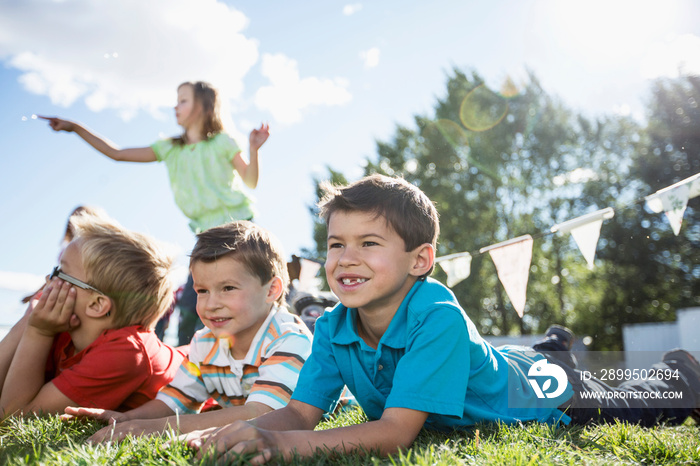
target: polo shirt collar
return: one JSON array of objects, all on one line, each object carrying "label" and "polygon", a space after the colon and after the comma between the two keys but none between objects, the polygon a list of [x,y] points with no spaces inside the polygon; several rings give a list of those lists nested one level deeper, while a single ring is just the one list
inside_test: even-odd
[{"label": "polo shirt collar", "polygon": [[338,330],[332,337],[332,342],[342,345],[349,345],[362,341],[357,332],[356,320],[357,310],[354,308],[347,308],[341,304],[339,308],[333,311],[334,312],[339,311],[344,314],[344,322],[338,326]]},{"label": "polo shirt collar", "polygon": [[[406,346],[407,330],[407,325],[408,303],[424,281],[419,279],[409,291],[396,312],[385,333],[379,341],[379,345],[386,346],[393,348],[402,348]],[[341,308],[345,313],[345,324],[338,326],[338,330],[332,339],[335,344],[348,345],[362,341],[357,331],[357,309],[353,308],[347,308],[341,304]]]},{"label": "polo shirt collar", "polygon": [[424,280],[417,280],[407,294],[396,312],[385,333],[380,340],[380,345],[387,346],[396,349],[405,348],[407,339],[408,317],[408,309],[410,301],[422,284]]}]

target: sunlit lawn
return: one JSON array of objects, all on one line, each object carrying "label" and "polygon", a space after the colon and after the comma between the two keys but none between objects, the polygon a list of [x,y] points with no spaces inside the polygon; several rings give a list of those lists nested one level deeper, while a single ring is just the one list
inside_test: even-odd
[{"label": "sunlit lawn", "polygon": [[[325,452],[318,452],[313,458],[288,462],[273,461],[273,464],[342,464],[346,465],[375,464],[424,465],[447,464],[631,464],[700,464],[700,429],[689,419],[683,426],[646,429],[624,424],[587,427],[555,428],[538,424],[519,426],[480,425],[470,431],[448,435],[423,432],[410,449],[388,458],[379,457],[370,453],[332,456]],[[95,464],[122,465],[151,464],[213,464],[213,458],[195,459],[195,452],[181,443],[164,444],[170,439],[168,435],[146,438],[129,439],[118,444],[90,445],[84,441],[102,425],[93,421],[62,422],[56,416],[23,420],[10,418],[0,426],[0,464],[32,465]],[[362,422],[364,418],[362,411],[353,411],[321,424],[319,429]],[[240,458],[233,464],[246,464],[247,458]]]}]

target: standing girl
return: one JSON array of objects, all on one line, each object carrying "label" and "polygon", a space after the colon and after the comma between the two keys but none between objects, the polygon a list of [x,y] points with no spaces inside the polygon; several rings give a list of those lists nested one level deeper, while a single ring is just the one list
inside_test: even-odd
[{"label": "standing girl", "polygon": [[252,199],[242,191],[242,182],[251,188],[256,188],[259,177],[259,163],[258,150],[269,137],[269,128],[266,124],[250,132],[250,156],[248,162],[243,158],[236,142],[224,132],[220,115],[218,93],[209,83],[199,81],[182,83],[178,88],[178,102],[175,108],[177,122],[184,130],[181,136],[158,141],[148,147],[121,149],[78,123],[52,117],[39,117],[49,121],[51,128],[56,131],[74,132],[98,151],[115,161],[147,162],[162,161],[166,164],[176,204],[190,220],[190,228],[197,233],[233,220],[248,220],[254,216]]},{"label": "standing girl", "polygon": [[[236,142],[223,131],[218,93],[208,82],[183,82],[177,89],[178,98],[175,113],[178,124],[184,129],[180,136],[158,141],[148,147],[122,149],[78,123],[54,117],[43,117],[54,131],[74,132],[99,152],[116,161],[145,162],[163,161],[167,167],[171,186],[176,204],[190,220],[189,226],[195,234],[233,220],[251,220],[254,215],[253,201],[242,189],[242,184],[255,189],[259,178],[259,149],[269,137],[269,126],[264,124],[249,134],[249,160],[245,160]],[[193,333],[197,318],[195,313],[196,295],[192,289],[190,276],[180,303],[181,317],[179,333],[180,344],[188,344]]]}]

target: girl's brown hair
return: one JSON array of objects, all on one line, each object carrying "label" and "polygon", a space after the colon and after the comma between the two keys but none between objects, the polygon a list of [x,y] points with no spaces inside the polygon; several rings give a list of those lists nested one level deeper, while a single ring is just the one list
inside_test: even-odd
[{"label": "girl's brown hair", "polygon": [[[202,81],[184,82],[178,86],[178,90],[183,86],[188,86],[192,87],[194,96],[194,103],[201,105],[202,116],[203,120],[202,135],[203,139],[210,139],[223,131],[223,125],[220,114],[220,101],[218,91],[209,83]],[[181,136],[173,138],[173,142],[177,144],[182,145],[186,143],[186,136],[183,132]]]}]

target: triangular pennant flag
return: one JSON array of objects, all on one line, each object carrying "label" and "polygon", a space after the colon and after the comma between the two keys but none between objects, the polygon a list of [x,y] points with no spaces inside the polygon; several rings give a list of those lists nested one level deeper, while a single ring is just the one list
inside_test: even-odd
[{"label": "triangular pennant flag", "polygon": [[687,179],[689,182],[690,189],[689,190],[689,199],[691,199],[700,196],[700,173],[699,173]]},{"label": "triangular pennant flag", "polygon": [[563,233],[570,232],[587,262],[589,269],[593,270],[594,266],[595,253],[599,237],[603,219],[609,219],[614,216],[614,212],[612,208],[608,208],[584,215],[551,227],[552,232],[559,232]]},{"label": "triangular pennant flag", "polygon": [[471,266],[472,256],[467,252],[463,252],[441,257],[436,259],[436,262],[440,265],[447,275],[447,286],[451,288],[469,276],[471,271]]},{"label": "triangular pennant flag", "polygon": [[683,217],[691,192],[691,184],[695,192],[695,178],[700,177],[700,173],[696,176],[689,178],[667,188],[658,191],[654,194],[646,197],[647,206],[654,212],[659,212],[664,211],[676,236],[680,233]]},{"label": "triangular pennant flag", "polygon": [[595,254],[602,224],[602,219],[600,219],[583,225],[571,230],[571,234],[587,262],[589,270],[593,270],[594,266]]},{"label": "triangular pennant flag", "polygon": [[496,267],[499,278],[513,306],[520,317],[522,318],[526,301],[526,292],[532,255],[533,241],[531,235],[525,235],[517,238],[481,249],[482,253],[488,251]]},{"label": "triangular pennant flag", "polygon": [[310,291],[316,289],[318,286],[316,276],[321,267],[321,263],[302,258],[300,259],[301,269],[299,275],[297,288],[301,291]]}]

